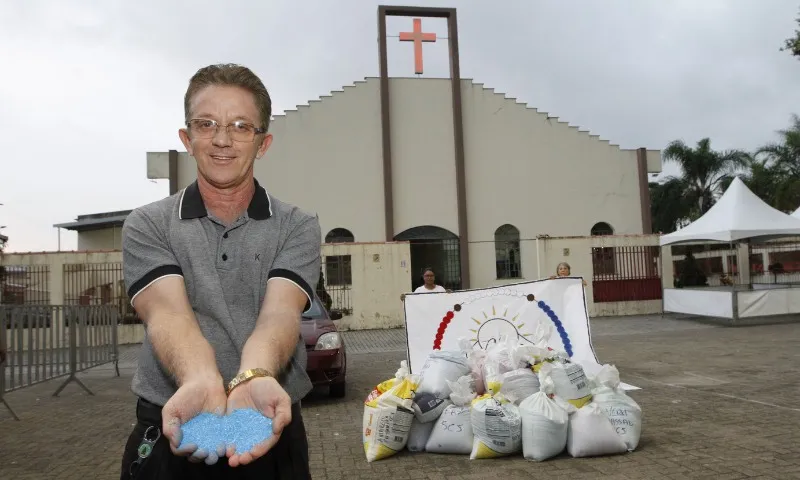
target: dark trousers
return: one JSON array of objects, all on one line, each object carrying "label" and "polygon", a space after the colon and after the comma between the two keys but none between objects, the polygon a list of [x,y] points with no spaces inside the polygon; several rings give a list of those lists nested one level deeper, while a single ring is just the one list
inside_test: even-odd
[{"label": "dark trousers", "polygon": [[137,422],[127,442],[123,456],[120,480],[162,480],[185,479],[189,480],[236,479],[248,480],[253,479],[272,479],[289,480],[310,479],[308,445],[299,402],[292,406],[292,422],[285,427],[277,444],[265,455],[247,465],[230,468],[226,457],[222,457],[213,465],[189,462],[187,457],[175,456],[171,451],[167,439],[162,435],[153,447],[151,454],[133,470],[135,474],[131,475],[131,466],[139,457],[137,452],[148,427],[154,426],[161,430],[162,424],[161,407],[140,399],[137,404]]}]

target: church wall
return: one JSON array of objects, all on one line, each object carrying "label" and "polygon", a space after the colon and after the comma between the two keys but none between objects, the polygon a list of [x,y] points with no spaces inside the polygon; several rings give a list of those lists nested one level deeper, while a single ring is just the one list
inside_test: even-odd
[{"label": "church wall", "polygon": [[[642,232],[636,150],[624,150],[559,121],[482,86],[465,80],[462,84],[468,217],[470,241],[492,243],[496,229],[507,222],[519,229],[522,242],[522,275],[524,279],[536,279],[536,252],[525,239],[533,239],[538,235],[563,236],[589,235],[592,226],[598,222],[608,222],[617,234],[634,234]],[[470,249],[471,285],[497,285],[494,257],[482,243],[475,243]]]},{"label": "church wall", "polygon": [[458,235],[455,171],[455,150],[453,136],[452,94],[450,84],[447,80],[422,82],[413,78],[390,79],[390,101],[395,235],[415,226],[432,225],[442,227]]},{"label": "church wall", "polygon": [[[535,236],[587,236],[595,222],[608,222],[619,235],[642,233],[637,157],[635,150],[625,150],[569,125],[468,80],[462,80],[462,89],[471,285],[475,287],[538,278]],[[336,226],[351,230],[357,242],[385,241],[380,98],[379,79],[371,78],[273,119],[270,129],[275,138],[271,150],[256,165],[256,176],[274,196],[319,214],[323,236]],[[395,235],[414,226],[433,225],[458,233],[450,83],[448,79],[392,78],[390,86]],[[494,230],[509,222],[521,232],[521,279],[497,280],[494,247]],[[180,153],[178,188],[183,188],[196,178],[194,161],[185,153]],[[647,151],[647,170],[660,170],[660,152]]]}]

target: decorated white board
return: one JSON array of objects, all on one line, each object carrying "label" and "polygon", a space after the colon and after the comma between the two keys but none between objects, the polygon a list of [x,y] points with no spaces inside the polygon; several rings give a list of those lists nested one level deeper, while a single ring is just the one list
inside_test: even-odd
[{"label": "decorated white board", "polygon": [[[503,336],[516,338],[520,344],[531,343],[538,324],[546,321],[554,327],[547,344],[552,348],[566,352],[574,362],[579,363],[587,374],[594,375],[601,367],[592,346],[591,333],[582,279],[573,277],[563,277],[487,288],[461,291],[450,293],[430,293],[406,294],[404,302],[409,366],[412,372],[419,373],[427,357],[433,350],[459,350],[459,339],[466,338],[475,349],[485,349]],[[629,385],[622,385],[627,389],[637,388]]]}]

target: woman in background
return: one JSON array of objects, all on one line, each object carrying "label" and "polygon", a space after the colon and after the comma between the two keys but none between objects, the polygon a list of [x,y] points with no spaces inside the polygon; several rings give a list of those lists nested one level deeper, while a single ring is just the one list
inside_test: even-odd
[{"label": "woman in background", "polygon": [[[452,291],[444,288],[444,287],[435,283],[435,274],[432,268],[426,267],[423,271],[423,284],[415,289],[413,293],[438,293],[436,292],[452,293]],[[401,301],[405,300],[405,294],[401,294]]]},{"label": "woman in background", "polygon": [[[550,277],[550,279],[554,279],[558,277],[569,277],[571,274],[571,269],[570,265],[566,262],[562,262],[558,264],[556,271],[556,275]],[[583,285],[587,287],[587,282],[582,278]]]}]

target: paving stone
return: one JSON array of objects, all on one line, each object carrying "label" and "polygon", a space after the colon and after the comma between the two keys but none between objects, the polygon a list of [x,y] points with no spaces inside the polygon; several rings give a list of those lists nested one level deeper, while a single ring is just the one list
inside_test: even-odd
[{"label": "paving stone", "polygon": [[[544,463],[527,462],[519,455],[503,459],[469,461],[468,457],[405,452],[380,462],[366,463],[361,442],[361,423],[364,398],[375,384],[393,375],[405,353],[405,332],[401,329],[343,333],[348,346],[348,393],[344,399],[330,399],[324,391],[315,392],[303,401],[303,414],[308,433],[313,478],[322,480],[394,478],[437,479],[519,478],[578,479],[800,478],[800,406],[798,402],[800,379],[800,324],[725,329],[673,318],[645,317],[593,321],[592,332],[598,356],[602,362],[617,364],[623,380],[643,388],[630,394],[644,409],[643,436],[636,452],[610,457],[574,459],[565,454]],[[0,406],[0,479],[116,479],[119,474],[119,458],[134,419],[134,400],[129,388],[138,349],[130,346],[121,349],[121,377],[116,378],[108,365],[79,375],[95,395],[89,396],[73,383],[57,398],[51,396],[62,380],[51,381],[7,394],[6,399],[22,418],[18,423]]]}]

